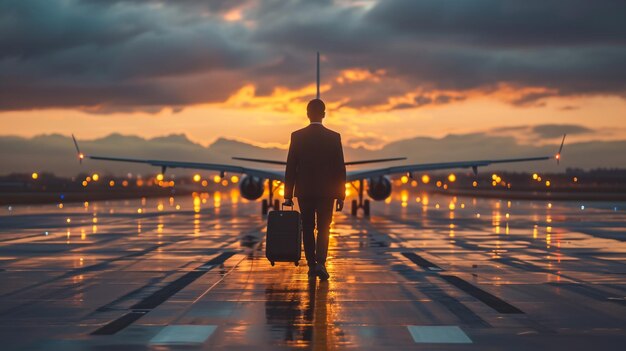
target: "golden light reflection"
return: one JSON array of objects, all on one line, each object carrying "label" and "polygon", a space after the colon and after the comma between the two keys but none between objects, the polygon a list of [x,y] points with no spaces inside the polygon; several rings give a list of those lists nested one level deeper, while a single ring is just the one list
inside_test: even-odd
[{"label": "golden light reflection", "polygon": [[99,175],[96,173],[92,175],[93,182],[94,181],[98,181],[99,179]]},{"label": "golden light reflection", "polygon": [[448,175],[448,181],[452,183],[456,181],[456,179],[457,179],[455,174],[453,173],[452,173]]},{"label": "golden light reflection", "polygon": [[39,177],[38,173],[34,172],[33,172],[31,176],[33,180],[35,180],[39,178]]},{"label": "golden light reflection", "polygon": [[162,181],[164,180],[164,176],[163,174],[159,174],[156,176],[156,180],[158,181]]},{"label": "golden light reflection", "polygon": [[220,191],[216,191],[214,194],[213,198],[214,202],[214,206],[215,208],[219,208],[221,205],[221,197],[222,195]]},{"label": "golden light reflection", "polygon": [[235,189],[231,189],[230,194],[231,203],[236,206],[239,202],[240,194],[239,189],[233,188]]},{"label": "golden light reflection", "polygon": [[409,180],[408,176],[404,175],[401,178],[402,185],[403,184],[407,184]]},{"label": "golden light reflection", "polygon": [[193,206],[194,212],[199,213],[201,209],[201,199],[197,195],[193,197]]},{"label": "golden light reflection", "polygon": [[199,236],[200,232],[200,214],[196,213],[194,216],[194,233],[193,231],[194,236]]},{"label": "golden light reflection", "polygon": [[201,178],[200,174],[196,174],[194,175],[193,176],[193,181],[196,182],[200,182]]},{"label": "golden light reflection", "polygon": [[232,177],[231,175],[230,181],[231,179],[231,183],[238,183],[239,181],[239,177],[235,175],[233,175]]},{"label": "golden light reflection", "polygon": [[220,183],[221,179],[222,178],[218,175],[215,175],[213,178],[214,183]]},{"label": "golden light reflection", "polygon": [[423,174],[425,175],[422,175],[421,179],[422,183],[427,184],[430,182],[430,178],[427,174]]}]

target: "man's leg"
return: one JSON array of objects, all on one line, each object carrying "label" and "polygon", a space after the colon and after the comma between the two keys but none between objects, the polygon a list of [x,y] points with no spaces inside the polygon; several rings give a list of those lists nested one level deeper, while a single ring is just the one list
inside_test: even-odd
[{"label": "man's leg", "polygon": [[317,211],[317,229],[316,262],[319,264],[324,265],[327,257],[329,238],[330,225],[332,221],[334,205],[334,199],[322,198],[323,199],[317,199],[316,213]]},{"label": "man's leg", "polygon": [[306,260],[309,267],[314,267],[316,263],[315,256],[316,256],[315,249],[315,238],[314,234],[315,222],[315,199],[306,199],[298,198],[298,203],[300,208],[303,231],[303,240]]}]

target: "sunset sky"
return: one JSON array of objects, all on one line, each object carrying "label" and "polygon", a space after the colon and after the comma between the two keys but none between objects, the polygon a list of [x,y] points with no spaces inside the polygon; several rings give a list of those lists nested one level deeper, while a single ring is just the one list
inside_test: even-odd
[{"label": "sunset sky", "polygon": [[315,94],[315,51],[322,52],[322,96],[328,108],[326,124],[342,133],[345,144],[375,148],[402,138],[483,132],[513,136],[526,143],[554,142],[561,132],[568,132],[573,140],[626,140],[626,1],[549,0],[539,1],[485,0],[459,1],[443,0],[330,1],[246,0],[0,0],[0,134],[26,136],[54,133],[74,133],[84,139],[97,138],[114,132],[150,137],[182,132],[205,146],[221,136],[264,145],[287,146],[289,132],[306,124],[305,105]]}]

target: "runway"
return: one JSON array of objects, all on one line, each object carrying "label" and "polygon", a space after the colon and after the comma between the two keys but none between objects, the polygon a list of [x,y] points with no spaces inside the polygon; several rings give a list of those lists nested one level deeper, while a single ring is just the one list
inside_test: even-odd
[{"label": "runway", "polygon": [[373,203],[371,219],[351,218],[346,212],[336,215],[331,235],[328,283],[308,282],[304,259],[299,267],[284,262],[272,268],[264,256],[265,221],[258,202],[244,202],[234,193],[172,198],[55,205],[3,207],[0,211],[0,333],[3,350],[144,350],[148,349],[273,350],[311,349],[316,350],[532,350],[621,350],[626,340],[626,204],[497,200],[398,194],[388,203]]}]

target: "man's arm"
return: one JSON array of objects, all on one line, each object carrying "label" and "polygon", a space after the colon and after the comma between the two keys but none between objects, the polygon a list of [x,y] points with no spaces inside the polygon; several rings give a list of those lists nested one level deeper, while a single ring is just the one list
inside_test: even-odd
[{"label": "man's arm", "polygon": [[285,180],[284,199],[293,199],[293,194],[296,176],[298,160],[294,137],[292,133],[288,154],[285,175]]},{"label": "man's arm", "polygon": [[345,193],[346,173],[346,169],[341,139],[341,137],[339,134],[338,141],[337,163],[338,175],[338,181],[340,188],[340,197],[337,199],[345,200]]},{"label": "man's arm", "polygon": [[344,206],[345,194],[346,172],[346,168],[344,158],[342,145],[341,140],[340,134],[338,138],[337,155],[337,180],[339,189],[338,190],[338,196],[336,206],[336,211],[342,211]]}]

